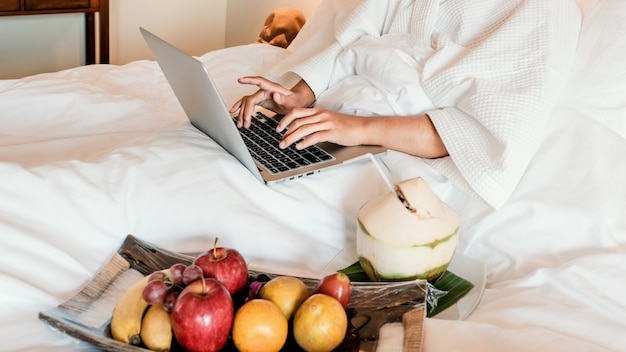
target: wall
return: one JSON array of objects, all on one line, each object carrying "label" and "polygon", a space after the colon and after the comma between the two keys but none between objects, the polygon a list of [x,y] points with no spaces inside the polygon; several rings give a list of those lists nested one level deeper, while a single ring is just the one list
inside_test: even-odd
[{"label": "wall", "polygon": [[226,17],[227,25],[225,43],[227,47],[255,42],[268,14],[274,9],[280,7],[294,7],[302,11],[307,18],[311,15],[321,0],[281,0],[263,1],[241,0],[228,0],[228,5]]},{"label": "wall", "polygon": [[154,59],[137,28],[141,26],[169,42],[190,55],[199,55],[225,46],[226,14],[227,0],[111,0],[110,4],[110,55],[111,63],[121,64],[140,59]]},{"label": "wall", "polygon": [[[148,0],[110,0],[110,63],[115,64],[122,64],[141,59],[153,59],[139,32],[138,27],[142,26],[160,36],[191,55],[197,55],[225,47],[250,43],[255,41],[267,15],[274,8],[286,6],[296,7],[303,11],[307,17],[312,13],[320,0]],[[84,16],[80,14],[62,14],[58,15],[6,17],[0,17],[0,79],[17,78],[39,73],[51,72],[78,66],[85,63],[84,44]]]}]

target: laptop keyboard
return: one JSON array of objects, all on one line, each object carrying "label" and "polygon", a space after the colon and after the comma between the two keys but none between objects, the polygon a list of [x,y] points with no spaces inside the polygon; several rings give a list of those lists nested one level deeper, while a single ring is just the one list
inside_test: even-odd
[{"label": "laptop keyboard", "polygon": [[322,149],[316,146],[312,146],[298,151],[293,145],[285,149],[278,148],[279,141],[282,139],[282,134],[275,130],[278,123],[274,120],[269,118],[260,112],[258,112],[252,119],[252,123],[250,129],[240,128],[239,130],[244,140],[254,159],[261,163],[270,172],[274,174],[306,167],[330,160],[334,159],[334,157]]}]

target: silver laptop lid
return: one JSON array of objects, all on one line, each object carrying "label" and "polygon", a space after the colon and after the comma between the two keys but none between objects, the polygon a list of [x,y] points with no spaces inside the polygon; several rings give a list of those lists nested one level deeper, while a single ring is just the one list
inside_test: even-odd
[{"label": "silver laptop lid", "polygon": [[199,61],[189,56],[145,29],[140,27],[141,33],[149,46],[181,105],[194,126],[209,136],[216,142],[237,159],[260,180],[264,181],[257,167],[239,133],[206,67]]}]

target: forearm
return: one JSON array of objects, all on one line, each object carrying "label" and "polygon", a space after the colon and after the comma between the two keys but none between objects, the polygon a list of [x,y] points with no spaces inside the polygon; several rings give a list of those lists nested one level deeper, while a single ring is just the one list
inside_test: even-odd
[{"label": "forearm", "polygon": [[417,115],[413,116],[383,116],[367,117],[364,126],[366,139],[363,144],[381,145],[390,149],[425,158],[436,158],[447,156],[448,152],[432,122],[427,115]]}]

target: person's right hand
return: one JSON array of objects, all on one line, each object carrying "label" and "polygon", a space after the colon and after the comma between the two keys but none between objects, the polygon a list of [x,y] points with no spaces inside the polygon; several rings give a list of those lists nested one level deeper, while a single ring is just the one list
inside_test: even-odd
[{"label": "person's right hand", "polygon": [[238,112],[237,121],[237,127],[242,127],[249,128],[251,123],[252,116],[257,105],[261,106],[274,112],[283,115],[289,113],[293,108],[304,107],[306,103],[300,95],[276,83],[259,76],[248,76],[237,79],[239,83],[244,84],[256,85],[259,89],[255,93],[241,98],[230,108],[230,113]]}]

